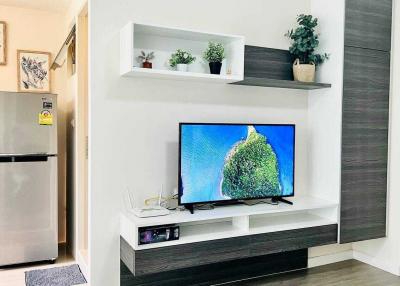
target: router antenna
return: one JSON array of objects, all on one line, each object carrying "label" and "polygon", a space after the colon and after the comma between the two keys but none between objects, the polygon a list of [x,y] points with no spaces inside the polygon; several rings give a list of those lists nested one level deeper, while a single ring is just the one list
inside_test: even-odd
[{"label": "router antenna", "polygon": [[131,193],[128,186],[126,188],[126,193],[127,191],[128,198],[131,208],[135,208],[134,207],[133,199],[131,197]]},{"label": "router antenna", "polygon": [[158,204],[160,206],[161,206],[161,202],[163,191],[163,184],[161,184],[161,188],[159,193]]}]

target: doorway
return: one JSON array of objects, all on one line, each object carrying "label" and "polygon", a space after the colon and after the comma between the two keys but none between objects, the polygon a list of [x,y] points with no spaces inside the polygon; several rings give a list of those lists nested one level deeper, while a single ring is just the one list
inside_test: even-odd
[{"label": "doorway", "polygon": [[88,246],[88,155],[89,157],[88,142],[89,139],[88,134],[88,8],[87,5],[82,9],[77,19],[76,29],[76,65],[77,87],[77,95],[75,107],[75,117],[76,151],[74,160],[76,168],[76,189],[76,205],[75,226],[77,230],[75,238],[76,244],[75,256],[83,271],[86,277],[88,277],[88,267],[89,263]]}]

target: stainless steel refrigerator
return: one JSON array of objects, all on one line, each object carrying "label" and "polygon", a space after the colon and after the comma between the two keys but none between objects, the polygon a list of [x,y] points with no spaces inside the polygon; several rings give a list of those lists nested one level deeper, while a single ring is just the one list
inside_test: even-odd
[{"label": "stainless steel refrigerator", "polygon": [[55,94],[45,94],[0,92],[0,266],[46,260],[54,260],[58,255],[57,174],[57,99]]}]

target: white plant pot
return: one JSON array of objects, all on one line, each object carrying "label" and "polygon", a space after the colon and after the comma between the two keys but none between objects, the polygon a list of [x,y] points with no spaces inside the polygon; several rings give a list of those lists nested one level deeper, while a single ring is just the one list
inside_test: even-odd
[{"label": "white plant pot", "polygon": [[177,71],[183,72],[187,72],[188,70],[188,65],[186,64],[177,64]]}]

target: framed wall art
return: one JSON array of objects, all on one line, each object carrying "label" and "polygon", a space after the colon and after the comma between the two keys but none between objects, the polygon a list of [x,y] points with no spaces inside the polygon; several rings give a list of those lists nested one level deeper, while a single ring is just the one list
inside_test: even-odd
[{"label": "framed wall art", "polygon": [[32,51],[22,50],[18,50],[17,54],[18,90],[20,92],[49,93],[51,89],[50,68],[51,54],[47,52]]}]

